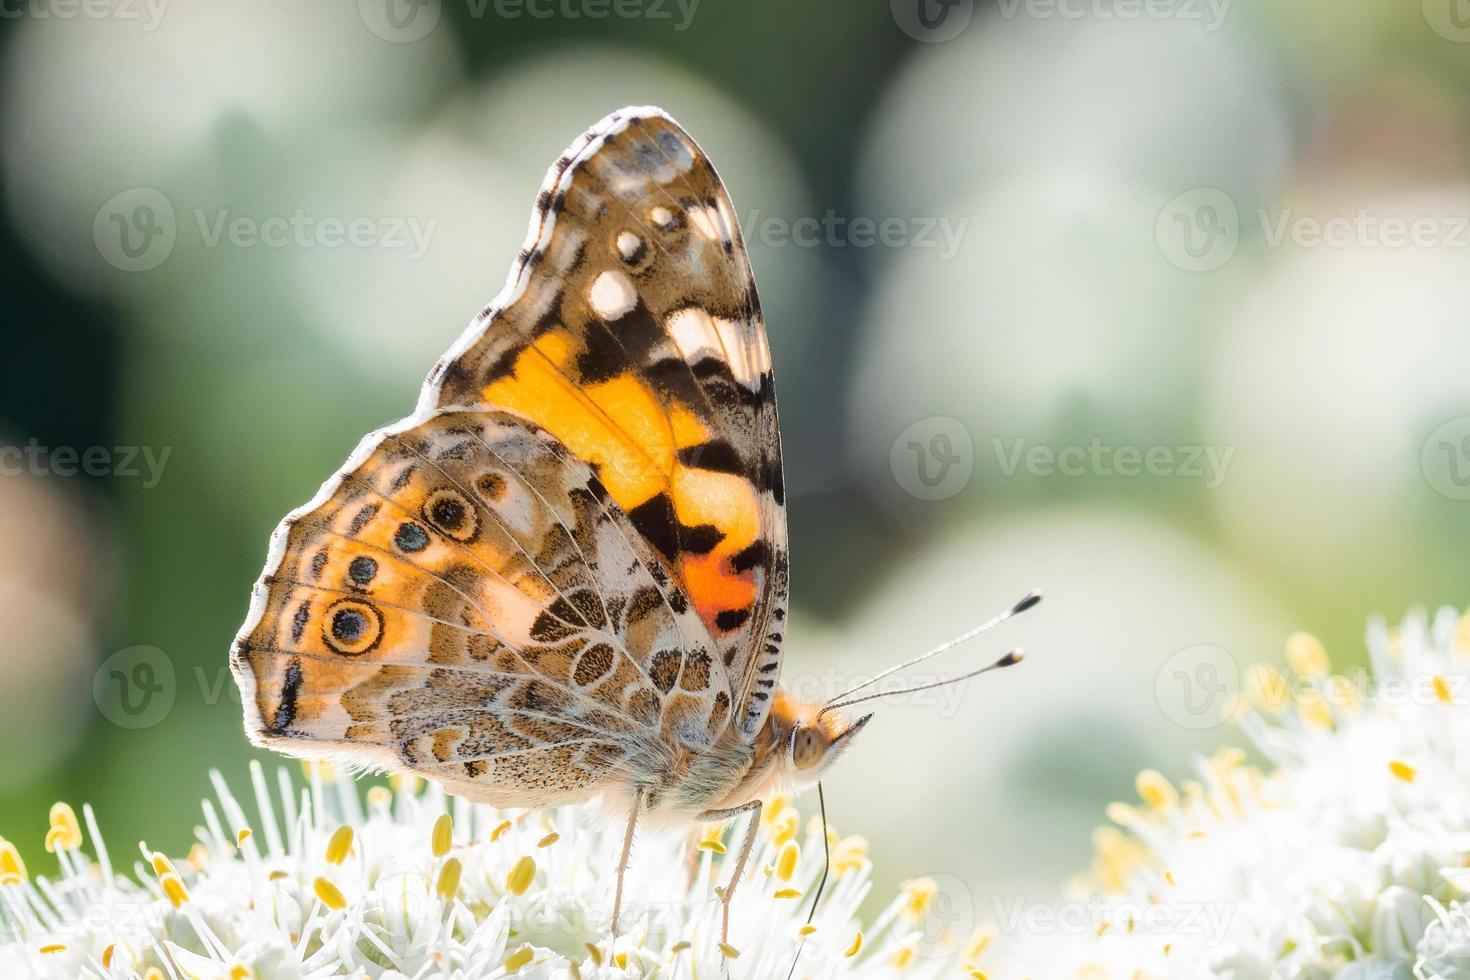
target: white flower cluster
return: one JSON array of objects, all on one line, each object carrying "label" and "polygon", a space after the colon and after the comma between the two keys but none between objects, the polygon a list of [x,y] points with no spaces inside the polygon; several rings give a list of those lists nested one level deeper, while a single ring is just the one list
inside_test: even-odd
[{"label": "white flower cluster", "polygon": [[1470,980],[1470,619],[1443,609],[1429,624],[1419,615],[1392,632],[1379,622],[1369,626],[1371,673],[1358,678],[1334,674],[1320,642],[1298,633],[1287,644],[1288,671],[1260,665],[1249,671],[1238,722],[1273,769],[1269,774],[1247,764],[1245,752],[1229,749],[1199,763],[1197,777],[1176,788],[1158,772],[1146,771],[1137,779],[1142,805],[1114,804],[1108,814],[1114,825],[1097,831],[1095,867],[1078,885],[1080,893],[1108,908],[1104,927],[1071,949],[1035,949],[1035,976],[1114,980],[1220,978],[1232,980]]},{"label": "white flower cluster", "polygon": [[719,889],[728,878],[738,828],[711,826],[702,832],[640,831],[627,881],[620,936],[613,943],[608,932],[621,831],[584,808],[525,813],[469,804],[410,778],[370,789],[364,807],[352,782],[313,765],[305,788],[280,770],[274,795],[260,766],[253,766],[254,810],[249,814],[215,773],[216,799],[205,801],[196,843],[186,858],[175,860],[145,848],[126,874],[117,873],[89,807],[83,810],[86,834],[71,807],[56,804],[46,842],[61,868],[59,876],[30,876],[16,847],[0,838],[0,977],[132,980],[294,980],[336,977],[406,980],[497,978],[785,977],[795,961],[797,977],[955,976],[978,959],[988,937],[927,937],[923,920],[935,889],[924,878],[910,883],[872,923],[861,927],[857,909],[871,887],[867,844],[860,838],[830,838],[832,873],[812,924],[806,918],[825,861],[821,827],[780,799],[767,807],[752,865],[733,902],[730,945],[721,945]]}]

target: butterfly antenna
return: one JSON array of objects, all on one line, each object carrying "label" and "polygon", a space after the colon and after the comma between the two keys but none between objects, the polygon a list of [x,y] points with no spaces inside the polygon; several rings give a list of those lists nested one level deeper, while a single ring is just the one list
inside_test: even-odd
[{"label": "butterfly antenna", "polygon": [[882,671],[865,681],[834,697],[817,715],[843,707],[890,695],[910,693],[959,682],[989,671],[1018,663],[1023,657],[1022,651],[1017,648],[990,665],[967,673],[929,683],[892,691],[888,691],[853,699],[852,695],[894,674],[926,661],[968,641],[1011,618],[1032,608],[1042,600],[1040,591],[1031,591],[1008,609],[969,631],[918,656]]},{"label": "butterfly antenna", "polygon": [[[822,838],[824,850],[824,866],[805,925],[809,927],[812,923],[825,887],[830,871],[830,841],[822,786],[820,782],[816,783],[822,827]],[[791,980],[806,941],[806,935],[802,935],[786,980]]]}]

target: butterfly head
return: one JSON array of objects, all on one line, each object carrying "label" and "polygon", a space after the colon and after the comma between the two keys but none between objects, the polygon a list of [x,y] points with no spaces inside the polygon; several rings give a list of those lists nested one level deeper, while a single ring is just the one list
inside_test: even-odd
[{"label": "butterfly head", "polygon": [[823,705],[800,703],[785,697],[778,704],[786,732],[783,761],[793,781],[803,786],[819,780],[827,769],[851,747],[855,734],[864,727],[873,715],[869,714],[853,719],[832,711],[823,711]]}]

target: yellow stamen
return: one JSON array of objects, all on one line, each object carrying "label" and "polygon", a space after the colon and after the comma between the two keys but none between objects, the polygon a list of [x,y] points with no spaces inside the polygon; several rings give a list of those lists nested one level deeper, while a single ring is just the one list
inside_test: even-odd
[{"label": "yellow stamen", "polygon": [[46,838],[46,848],[48,852],[55,853],[59,850],[72,851],[80,847],[83,839],[81,829],[74,810],[65,802],[56,802],[50,809],[50,829]]},{"label": "yellow stamen", "polygon": [[341,866],[347,858],[353,843],[354,833],[351,827],[345,824],[338,827],[332,834],[326,847],[325,858],[328,863]]},{"label": "yellow stamen", "polygon": [[1309,633],[1299,632],[1291,635],[1287,640],[1286,649],[1287,660],[1293,672],[1300,676],[1323,676],[1330,670],[1330,662],[1325,649],[1318,638]]},{"label": "yellow stamen", "polygon": [[393,796],[391,790],[383,786],[374,786],[369,788],[366,795],[369,806],[373,808],[386,808],[391,805]]},{"label": "yellow stamen", "polygon": [[4,838],[0,838],[0,885],[10,885],[24,883],[28,877],[26,867],[16,847]]},{"label": "yellow stamen", "polygon": [[733,946],[725,942],[720,942],[719,948],[724,956],[729,959],[736,959],[740,956],[740,952]]},{"label": "yellow stamen", "polygon": [[775,863],[775,872],[777,877],[784,882],[790,881],[796,870],[800,855],[800,846],[794,841],[787,841],[781,847]]},{"label": "yellow stamen", "polygon": [[162,875],[159,880],[163,893],[176,910],[180,908],[189,898],[188,893],[179,876],[171,871]]},{"label": "yellow stamen", "polygon": [[603,954],[599,947],[591,943],[584,943],[587,949],[596,966],[600,967],[603,963]]},{"label": "yellow stamen", "polygon": [[768,832],[773,843],[780,845],[795,838],[799,830],[800,824],[800,817],[798,812],[793,808],[788,807],[769,825]]},{"label": "yellow stamen", "polygon": [[231,980],[251,980],[253,975],[249,969],[242,964],[236,964],[231,967],[228,975]]},{"label": "yellow stamen", "polygon": [[1140,799],[1156,812],[1170,812],[1178,805],[1178,794],[1170,782],[1162,774],[1152,769],[1146,769],[1139,773],[1136,779],[1136,786]]},{"label": "yellow stamen", "polygon": [[304,776],[308,781],[312,781],[315,774],[325,784],[334,783],[338,777],[336,769],[330,762],[323,760],[302,760],[301,764]]},{"label": "yellow stamen", "polygon": [[1298,704],[1298,713],[1304,723],[1311,727],[1321,730],[1331,730],[1334,725],[1334,719],[1330,707],[1315,692],[1304,697]]},{"label": "yellow stamen", "polygon": [[680,941],[671,946],[671,951],[676,954],[692,948],[692,943],[688,941]]},{"label": "yellow stamen", "polygon": [[772,896],[777,899],[794,899],[802,897],[803,892],[798,889],[789,887],[776,890]]},{"label": "yellow stamen", "polygon": [[507,820],[502,822],[493,829],[490,835],[490,842],[498,841],[501,836],[507,831],[511,829],[513,825],[511,821]]},{"label": "yellow stamen", "polygon": [[894,969],[900,971],[905,969],[912,964],[916,954],[913,946],[907,946],[898,950],[893,956],[891,962]]},{"label": "yellow stamen", "polygon": [[1403,781],[1410,783],[1414,782],[1417,775],[1417,770],[1413,767],[1401,761],[1396,760],[1389,762],[1389,770],[1394,776]]},{"label": "yellow stamen", "polygon": [[39,952],[43,954],[51,954],[63,952],[68,948],[63,944],[48,944],[39,947]]},{"label": "yellow stamen", "polygon": [[724,825],[711,823],[704,826],[697,849],[723,855],[728,851],[723,843]]},{"label": "yellow stamen", "polygon": [[991,943],[997,933],[997,927],[992,923],[983,923],[976,928],[962,950],[962,960],[968,963],[972,963],[980,958]]},{"label": "yellow stamen", "polygon": [[240,829],[237,833],[237,846],[243,846],[248,839],[252,836],[252,832],[250,828],[246,827]]},{"label": "yellow stamen", "polygon": [[394,792],[407,795],[412,795],[417,792],[423,781],[420,777],[413,773],[401,772],[389,775],[389,785]]},{"label": "yellow stamen", "polygon": [[440,873],[436,889],[437,893],[446,900],[452,900],[456,895],[458,891],[462,869],[462,865],[458,858],[450,858],[445,863]]},{"label": "yellow stamen", "polygon": [[818,931],[817,927],[807,924],[802,926],[798,933],[799,937],[806,937],[812,935]]},{"label": "yellow stamen", "polygon": [[161,852],[152,852],[150,860],[155,876],[161,877],[171,873],[177,875],[177,870],[169,859]]},{"label": "yellow stamen", "polygon": [[864,935],[862,931],[858,929],[848,947],[844,950],[843,955],[846,958],[851,958],[857,955],[862,948],[864,940]]},{"label": "yellow stamen", "polygon": [[1433,689],[1437,700],[1441,703],[1453,703],[1453,694],[1449,685],[1445,678],[1436,674],[1432,679]]},{"label": "yellow stamen", "polygon": [[515,895],[521,895],[525,893],[533,881],[536,870],[535,860],[529,856],[522,856],[517,861],[507,876],[506,890]]},{"label": "yellow stamen", "polygon": [[515,973],[531,962],[534,957],[534,951],[530,946],[523,944],[513,953],[506,957],[504,961],[504,969],[509,973]]},{"label": "yellow stamen", "polygon": [[329,908],[336,911],[346,908],[347,904],[346,898],[337,886],[323,877],[317,877],[313,884],[313,890],[318,899]]},{"label": "yellow stamen", "polygon": [[869,845],[867,840],[860,836],[854,835],[842,839],[833,850],[832,859],[833,871],[840,876],[847,872],[860,869],[868,860]]},{"label": "yellow stamen", "polygon": [[113,958],[118,944],[112,943],[105,948],[101,956],[101,962],[105,970],[110,970]]},{"label": "yellow stamen", "polygon": [[144,974],[144,980],[166,980],[165,974],[158,967],[149,967]]},{"label": "yellow stamen", "polygon": [[436,858],[443,857],[449,853],[452,843],[453,822],[450,814],[442,814],[436,819],[431,836],[431,851]]},{"label": "yellow stamen", "polygon": [[541,839],[537,844],[538,848],[545,848],[550,846],[557,842],[560,838],[559,833],[553,831]]},{"label": "yellow stamen", "polygon": [[923,877],[906,882],[901,886],[904,902],[901,912],[905,917],[915,921],[922,919],[929,906],[939,891],[937,883],[931,878]]}]

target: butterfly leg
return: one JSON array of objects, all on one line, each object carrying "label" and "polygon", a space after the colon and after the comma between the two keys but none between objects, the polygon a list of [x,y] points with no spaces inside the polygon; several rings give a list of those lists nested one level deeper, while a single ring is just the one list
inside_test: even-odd
[{"label": "butterfly leg", "polygon": [[636,791],[630,812],[617,873],[614,904],[611,922],[612,939],[616,939],[618,932],[625,873],[628,867],[637,819],[644,795],[644,789],[640,787]]},{"label": "butterfly leg", "polygon": [[751,811],[750,820],[734,871],[722,897],[722,944],[728,945],[729,919],[731,904],[737,887],[741,880],[758,831],[762,806],[762,801],[756,800],[741,806],[722,810],[710,810],[699,814],[697,819],[704,821],[719,821],[729,819]]}]

